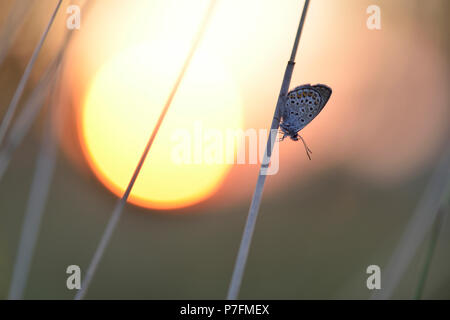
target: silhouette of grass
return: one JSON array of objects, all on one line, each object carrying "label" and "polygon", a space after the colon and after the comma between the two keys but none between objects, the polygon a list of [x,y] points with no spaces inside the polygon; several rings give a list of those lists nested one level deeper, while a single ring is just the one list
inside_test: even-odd
[{"label": "silhouette of grass", "polygon": [[0,36],[0,66],[4,60],[7,55],[9,49],[17,34],[20,29],[20,27],[32,6],[31,1],[14,1],[13,7],[10,11]]},{"label": "silhouette of grass", "polygon": [[120,218],[124,207],[147,156],[166,114],[170,107],[173,99],[178,89],[186,71],[194,55],[206,29],[206,27],[210,19],[217,0],[211,0],[209,7],[203,20],[201,23],[187,57],[177,78],[161,113],[138,163],[126,189],[123,195],[118,201],[111,215],[111,217],[102,236],[99,244],[90,263],[82,283],[81,288],[77,293],[74,300],[80,300],[84,298],[86,294],[96,270],[101,259]]},{"label": "silhouette of grass", "polygon": [[414,256],[417,249],[423,241],[425,236],[432,226],[438,215],[439,210],[450,190],[450,146],[448,143],[444,153],[434,171],[422,196],[410,220],[406,226],[403,234],[387,265],[383,271],[383,281],[382,288],[374,292],[370,299],[387,299],[391,298],[397,286]]},{"label": "silhouette of grass", "polygon": [[[22,299],[27,282],[30,267],[39,232],[41,222],[52,178],[57,155],[57,144],[53,118],[58,108],[59,80],[60,72],[67,47],[72,39],[73,31],[69,30],[66,34],[54,60],[49,65],[28,99],[22,112],[7,137],[6,142],[0,149],[0,180],[5,172],[13,154],[24,138],[42,107],[43,101],[47,95],[50,87],[53,87],[53,95],[51,100],[41,146],[37,161],[23,224],[9,292],[9,299]],[[88,8],[89,1],[84,1],[83,9]],[[56,10],[51,20],[55,18]]]},{"label": "silhouette of grass", "polygon": [[309,0],[305,0],[301,17],[290,58],[287,64],[283,80],[275,110],[267,143],[263,161],[259,173],[254,193],[252,199],[246,224],[240,246],[228,292],[227,299],[232,300],[237,299],[242,281],[244,271],[257,218],[262,197],[263,190],[266,177],[266,171],[269,165],[271,156],[276,138],[280,121],[280,114],[281,106],[288,91],[294,67],[297,50],[300,38],[309,4]]},{"label": "silhouette of grass", "polygon": [[26,285],[33,255],[47,198],[51,183],[57,155],[57,150],[56,135],[54,131],[54,124],[53,117],[55,113],[59,98],[59,84],[55,81],[54,86],[55,88],[48,112],[40,150],[38,156],[35,170],[25,214],[24,222],[22,226],[21,236],[16,259],[13,271],[13,275],[9,295],[9,299],[22,299]]},{"label": "silhouette of grass", "polygon": [[23,93],[27,82],[35,63],[38,56],[46,38],[55,19],[57,13],[63,0],[59,0],[48,23],[46,28],[43,33],[30,59],[22,76],[11,101],[4,116],[0,125],[0,146],[2,145],[6,134]]},{"label": "silhouette of grass", "polygon": [[441,207],[439,211],[438,216],[434,224],[434,226],[431,232],[431,237],[429,245],[427,249],[427,252],[422,270],[419,276],[419,280],[416,292],[414,298],[417,300],[422,299],[423,294],[428,276],[430,267],[440,235],[446,220],[448,213],[448,203]]}]

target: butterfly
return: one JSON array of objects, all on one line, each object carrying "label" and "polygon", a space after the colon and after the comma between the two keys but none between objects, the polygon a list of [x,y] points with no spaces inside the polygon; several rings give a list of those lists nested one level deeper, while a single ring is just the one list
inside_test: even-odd
[{"label": "butterfly", "polygon": [[304,145],[307,154],[310,160],[311,159],[310,155],[311,151],[307,146],[303,138],[297,133],[301,130],[308,124],[321,112],[331,95],[332,89],[325,85],[321,84],[317,84],[313,86],[306,84],[297,87],[289,92],[285,98],[285,102],[281,111],[281,120],[280,127],[282,135],[281,141],[288,137],[297,142],[300,137]]}]

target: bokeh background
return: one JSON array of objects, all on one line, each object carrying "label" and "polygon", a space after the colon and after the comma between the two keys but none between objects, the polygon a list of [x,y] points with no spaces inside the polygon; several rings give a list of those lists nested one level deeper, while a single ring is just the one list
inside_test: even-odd
[{"label": "bokeh background", "polygon": [[[244,299],[366,299],[371,295],[366,286],[366,266],[374,264],[385,266],[414,210],[432,172],[450,137],[450,44],[448,35],[450,4],[447,0],[370,0],[312,0],[300,44],[291,86],[307,83],[325,83],[333,89],[333,95],[322,113],[301,132],[313,151],[312,162],[307,159],[302,144],[286,141],[280,144],[280,172],[268,178],[240,296]],[[25,297],[29,299],[72,299],[75,293],[66,288],[66,266],[74,264],[86,269],[117,199],[90,163],[80,135],[79,112],[83,106],[90,82],[105,60],[135,44],[164,35],[182,58],[208,1],[147,1],[91,0],[89,11],[82,14],[81,29],[76,31],[67,53],[61,80],[63,95],[61,104],[68,108],[59,137],[60,147],[57,165],[44,215]],[[225,299],[258,171],[258,165],[233,165],[211,193],[201,201],[179,209],[159,210],[128,204],[90,288],[87,298],[116,299]],[[232,76],[242,102],[243,128],[267,128],[270,123],[286,63],[289,56],[303,1],[219,1],[203,44],[214,52]],[[45,118],[45,107],[24,142],[16,153],[6,175],[0,182],[0,298],[6,298]],[[0,70],[0,117],[4,113],[31,54],[57,1],[28,1],[25,19],[16,23],[17,33]],[[423,298],[450,299],[450,226],[448,222],[442,228]],[[78,1],[64,1],[28,83],[25,96],[30,92],[54,57],[66,32],[67,6]],[[413,298],[428,242],[428,237],[410,265],[393,298]],[[366,8],[373,3],[381,7],[381,30],[368,30]],[[0,4],[0,27],[4,30],[8,15],[16,1],[3,0]],[[159,64],[169,64],[162,55]]]}]

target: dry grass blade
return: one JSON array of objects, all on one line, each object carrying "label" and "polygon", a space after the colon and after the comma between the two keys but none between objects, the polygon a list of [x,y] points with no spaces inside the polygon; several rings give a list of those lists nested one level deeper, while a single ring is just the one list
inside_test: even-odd
[{"label": "dry grass blade", "polygon": [[3,28],[0,37],[0,65],[2,64],[12,43],[16,36],[20,28],[20,26],[23,22],[32,5],[30,0],[19,0],[14,3]]},{"label": "dry grass blade", "polygon": [[120,218],[121,214],[141,169],[162,123],[175,95],[187,69],[188,68],[193,57],[202,38],[207,25],[212,15],[213,10],[217,1],[215,0],[211,0],[210,5],[195,37],[191,48],[180,72],[177,78],[161,113],[138,163],[127,187],[122,197],[118,201],[105,230],[84,278],[81,288],[75,296],[75,300],[83,299],[87,292],[98,265]]},{"label": "dry grass blade", "polygon": [[48,93],[49,88],[55,80],[56,65],[59,65],[60,61],[55,65],[53,65],[48,69],[32,92],[25,105],[23,110],[14,124],[10,131],[10,134],[6,137],[5,142],[0,148],[0,182],[7,169],[15,150],[16,150],[31,127],[33,122],[43,105],[44,100]]},{"label": "dry grass blade", "polygon": [[[57,112],[61,113],[66,110],[58,106],[59,98],[59,90],[55,90],[49,109],[41,149],[38,158],[28,201],[23,225],[9,293],[9,299],[21,299],[26,286],[30,267],[36,244],[47,197],[50,187],[57,155],[57,147],[56,134],[54,126],[56,122],[54,118]],[[5,146],[0,149],[0,180],[6,170],[13,153],[28,131],[41,108],[50,87],[59,87],[58,78],[66,50],[72,38],[73,31],[68,31],[54,59],[50,64],[38,84],[34,89],[23,110],[7,138]],[[83,9],[89,8],[87,0],[83,4]]]},{"label": "dry grass blade", "polygon": [[297,50],[300,38],[309,4],[309,0],[305,0],[301,17],[290,58],[287,64],[283,80],[274,115],[272,122],[265,153],[264,159],[260,169],[248,216],[235,265],[228,293],[227,299],[232,300],[237,299],[241,284],[250,246],[260,206],[266,175],[265,173],[269,164],[277,134],[280,121],[280,114],[281,106],[288,91],[294,67]]},{"label": "dry grass blade", "polygon": [[447,145],[446,151],[435,169],[424,193],[420,200],[416,209],[407,225],[400,241],[397,246],[388,263],[387,267],[383,270],[382,289],[376,291],[371,297],[371,299],[388,299],[392,297],[394,291],[414,256],[417,249],[420,245],[436,219],[441,205],[445,196],[449,192],[450,174],[450,145]]},{"label": "dry grass blade", "polygon": [[52,61],[27,100],[23,109],[7,136],[3,145],[0,145],[0,182],[8,166],[13,154],[24,138],[42,107],[44,99],[56,77],[56,71],[61,65],[67,48],[74,32],[70,31],[66,35],[61,46],[56,54],[56,58]]},{"label": "dry grass blade", "polygon": [[12,120],[20,99],[22,95],[29,77],[33,68],[40,51],[52,25],[55,19],[57,13],[61,5],[62,0],[58,0],[57,5],[49,21],[45,30],[32,55],[22,76],[11,101],[0,125],[0,146],[2,145],[7,131]]},{"label": "dry grass blade", "polygon": [[22,299],[27,281],[32,258],[38,235],[47,197],[50,187],[57,155],[57,146],[54,127],[54,122],[52,118],[56,110],[58,99],[57,90],[55,90],[49,109],[41,147],[38,157],[25,214],[24,222],[22,228],[18,251],[13,271],[13,275],[8,299]]},{"label": "dry grass blade", "polygon": [[448,213],[448,206],[443,206],[439,211],[435,224],[433,228],[429,245],[425,259],[424,265],[420,274],[417,288],[414,299],[418,300],[422,299],[423,294],[428,276],[431,264],[439,238],[447,217]]}]

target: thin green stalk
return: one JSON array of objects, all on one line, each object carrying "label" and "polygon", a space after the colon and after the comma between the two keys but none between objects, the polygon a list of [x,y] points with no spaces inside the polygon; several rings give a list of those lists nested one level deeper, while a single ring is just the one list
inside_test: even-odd
[{"label": "thin green stalk", "polygon": [[249,252],[251,242],[253,235],[261,201],[267,170],[277,135],[280,121],[280,111],[289,88],[295,63],[295,58],[297,51],[309,4],[309,0],[305,0],[301,17],[290,58],[287,64],[280,92],[276,106],[266,147],[264,159],[261,165],[247,220],[235,265],[227,297],[228,301],[237,299],[241,285],[244,271]]},{"label": "thin green stalk", "polygon": [[55,19],[57,13],[61,5],[62,0],[58,0],[58,2],[49,21],[45,30],[40,39],[40,40],[35,48],[33,53],[22,76],[11,101],[0,125],[0,146],[2,145],[6,134],[13,117],[23,93],[27,82],[35,63],[37,58],[46,38]]},{"label": "thin green stalk", "polygon": [[442,207],[439,211],[438,216],[435,223],[432,231],[429,245],[423,268],[420,274],[417,289],[415,294],[414,299],[418,300],[422,299],[423,294],[428,276],[430,267],[441,232],[445,223],[446,218],[448,214],[448,206],[446,207]]},{"label": "thin green stalk", "polygon": [[437,217],[439,209],[449,192],[450,184],[450,143],[447,143],[444,153],[434,171],[420,200],[410,220],[406,226],[403,234],[386,267],[382,269],[382,285],[380,290],[377,290],[372,294],[371,299],[387,299],[391,298],[407,268],[431,227]]},{"label": "thin green stalk", "polygon": [[126,189],[123,195],[118,201],[112,213],[111,217],[103,234],[99,244],[91,261],[82,283],[81,288],[77,293],[74,300],[80,300],[84,298],[87,292],[94,275],[114,231],[121,216],[124,207],[147,156],[154,141],[161,125],[169,109],[177,91],[194,55],[206,29],[206,27],[211,17],[217,1],[215,0],[211,0],[209,7],[195,37],[187,57],[181,70],[177,78],[161,113],[138,163]]}]

